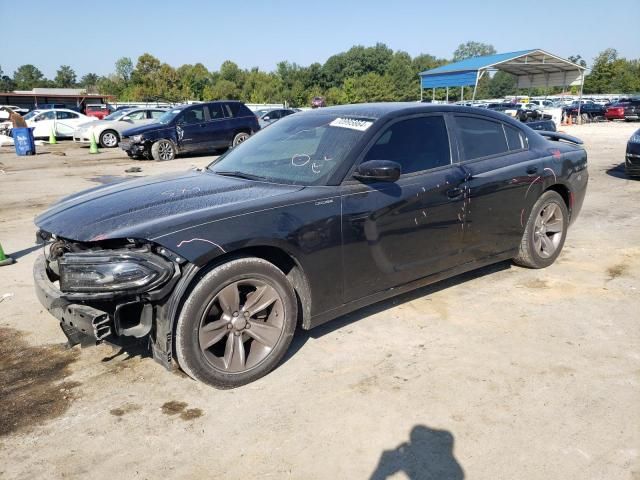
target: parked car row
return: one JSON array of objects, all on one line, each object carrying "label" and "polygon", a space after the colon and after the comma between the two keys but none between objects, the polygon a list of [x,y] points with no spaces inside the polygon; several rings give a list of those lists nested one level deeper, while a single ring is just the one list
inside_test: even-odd
[{"label": "parked car row", "polygon": [[73,135],[74,141],[80,143],[89,143],[94,139],[102,148],[113,148],[117,147],[124,131],[136,126],[142,125],[154,122],[166,113],[167,109],[159,108],[133,108],[116,111],[107,116],[100,122],[93,121],[80,125],[75,131]]}]

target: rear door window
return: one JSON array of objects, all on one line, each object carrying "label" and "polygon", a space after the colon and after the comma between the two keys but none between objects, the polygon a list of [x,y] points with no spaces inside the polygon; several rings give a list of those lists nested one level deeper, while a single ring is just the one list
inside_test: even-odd
[{"label": "rear door window", "polygon": [[494,155],[507,153],[509,150],[505,133],[501,122],[483,119],[475,117],[456,116],[456,121],[458,128],[459,137],[464,151],[464,159],[469,160]]},{"label": "rear door window", "polygon": [[61,120],[64,119],[74,119],[79,118],[78,114],[76,114],[71,112],[61,111],[57,111],[56,114],[57,119]]},{"label": "rear door window", "polygon": [[224,118],[223,108],[223,104],[219,103],[215,103],[208,106],[209,110],[209,115],[211,120],[218,120]]},{"label": "rear door window", "polygon": [[451,164],[451,159],[448,134],[444,118],[438,115],[412,118],[396,122],[386,129],[366,154],[364,161],[373,160],[390,160],[401,164],[401,174],[409,174]]}]

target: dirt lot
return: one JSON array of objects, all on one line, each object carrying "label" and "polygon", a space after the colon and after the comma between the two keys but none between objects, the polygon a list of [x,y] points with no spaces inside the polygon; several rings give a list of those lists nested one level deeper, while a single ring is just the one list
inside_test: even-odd
[{"label": "dirt lot", "polygon": [[[560,261],[543,272],[503,264],[469,274],[369,308],[308,333],[300,332],[285,363],[257,383],[231,391],[216,391],[163,368],[138,352],[121,352],[105,344],[96,348],[65,350],[56,321],[41,308],[32,290],[31,267],[35,257],[33,217],[59,196],[127,175],[144,175],[205,165],[211,158],[199,157],[164,163],[130,161],[118,151],[89,156],[88,149],[62,143],[34,157],[16,157],[7,146],[0,150],[0,242],[19,262],[0,271],[0,478],[255,478],[568,479],[640,480],[640,182],[626,179],[621,168],[626,140],[639,125],[619,123],[568,127],[567,132],[584,138],[589,153],[591,182],[582,214],[570,231]],[[124,173],[130,166],[142,166],[142,173]]]}]

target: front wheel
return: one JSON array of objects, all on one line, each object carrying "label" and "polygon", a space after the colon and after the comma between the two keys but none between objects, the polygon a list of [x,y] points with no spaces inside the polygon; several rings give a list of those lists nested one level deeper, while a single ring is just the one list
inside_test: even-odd
[{"label": "front wheel", "polygon": [[201,278],[187,298],[180,313],[176,328],[176,358],[182,370],[193,378],[219,388],[231,388],[247,384],[269,373],[280,361],[289,347],[297,323],[297,303],[294,291],[283,272],[272,264],[264,260],[250,257],[233,260],[214,268]]},{"label": "front wheel", "polygon": [[531,268],[544,268],[552,264],[559,255],[563,247],[568,229],[569,217],[568,209],[562,197],[556,191],[546,191],[533,206],[521,242],[518,255],[514,258],[514,262],[519,265]]},{"label": "front wheel", "polygon": [[154,160],[159,161],[166,161],[173,160],[176,155],[176,149],[172,142],[168,140],[159,140],[152,145],[151,150],[151,154]]},{"label": "front wheel", "polygon": [[99,139],[100,146],[104,148],[113,148],[117,147],[120,139],[117,132],[113,130],[106,130],[100,134]]}]

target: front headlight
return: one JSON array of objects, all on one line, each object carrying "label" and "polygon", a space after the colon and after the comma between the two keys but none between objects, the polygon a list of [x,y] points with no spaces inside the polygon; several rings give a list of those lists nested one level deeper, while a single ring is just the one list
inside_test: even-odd
[{"label": "front headlight", "polygon": [[143,140],[143,135],[141,134],[137,134],[139,135],[135,135],[131,137],[130,137],[132,142],[137,143],[141,143]]},{"label": "front headlight", "polygon": [[171,263],[152,253],[148,252],[113,251],[100,251],[96,252],[67,253],[58,259],[61,292],[108,292],[125,291],[129,293],[138,293],[150,290],[164,283],[172,276],[174,269]]}]

